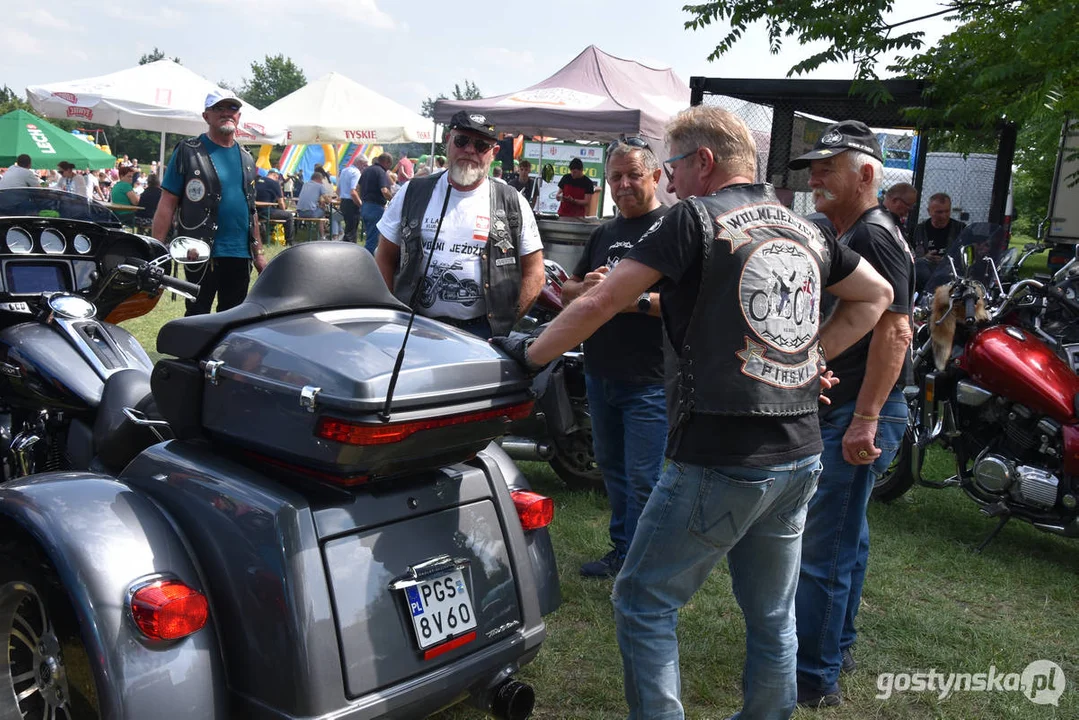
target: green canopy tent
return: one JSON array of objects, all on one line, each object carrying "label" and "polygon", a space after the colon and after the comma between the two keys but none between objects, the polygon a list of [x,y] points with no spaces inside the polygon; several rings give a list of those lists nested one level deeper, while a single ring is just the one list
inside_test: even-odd
[{"label": "green canopy tent", "polygon": [[54,169],[60,161],[71,162],[77,169],[98,169],[112,167],[115,163],[115,158],[88,142],[84,141],[27,111],[19,109],[0,116],[0,166],[11,166],[20,154],[30,155],[33,169]]}]

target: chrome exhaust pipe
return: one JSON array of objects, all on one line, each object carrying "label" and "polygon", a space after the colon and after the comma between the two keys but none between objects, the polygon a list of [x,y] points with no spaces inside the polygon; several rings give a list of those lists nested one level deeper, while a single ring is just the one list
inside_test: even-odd
[{"label": "chrome exhaust pipe", "polygon": [[524,437],[514,436],[503,437],[500,443],[503,450],[514,460],[539,461],[548,461],[555,455],[552,447],[544,443],[540,443]]},{"label": "chrome exhaust pipe", "polygon": [[534,707],[535,697],[533,688],[527,684],[510,678],[497,686],[491,694],[490,713],[500,720],[525,720],[530,717]]}]

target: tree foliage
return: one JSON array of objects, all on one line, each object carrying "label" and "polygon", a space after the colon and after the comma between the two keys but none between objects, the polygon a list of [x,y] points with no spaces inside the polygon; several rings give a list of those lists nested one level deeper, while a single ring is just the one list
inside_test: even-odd
[{"label": "tree foliage", "polygon": [[[138,62],[139,65],[143,65],[161,60],[166,58],[165,53],[155,46],[152,52],[144,54],[140,58]],[[173,57],[172,60],[178,64],[182,64],[179,57]]]},{"label": "tree foliage", "polygon": [[[469,80],[465,79],[463,88],[458,84],[454,84],[453,95],[453,100],[466,100],[481,99],[483,96],[477,85]],[[421,103],[421,115],[429,118],[433,117],[436,100],[449,99],[445,94],[440,93],[436,98],[429,97]]]},{"label": "tree foliage", "polygon": [[304,72],[289,58],[281,54],[271,56],[267,55],[264,62],[252,61],[251,66],[251,78],[243,80],[239,90],[240,98],[257,108],[264,108],[281,98],[305,86],[307,82]]}]

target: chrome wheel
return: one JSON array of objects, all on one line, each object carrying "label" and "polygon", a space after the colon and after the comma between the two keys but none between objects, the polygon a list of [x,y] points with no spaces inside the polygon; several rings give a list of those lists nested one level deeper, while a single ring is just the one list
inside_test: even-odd
[{"label": "chrome wheel", "polygon": [[70,697],[62,647],[45,604],[35,588],[27,582],[15,580],[0,586],[0,627],[6,637],[7,661],[0,669],[0,706],[5,709],[17,709],[20,717],[47,720],[72,720],[74,716],[69,703]]}]

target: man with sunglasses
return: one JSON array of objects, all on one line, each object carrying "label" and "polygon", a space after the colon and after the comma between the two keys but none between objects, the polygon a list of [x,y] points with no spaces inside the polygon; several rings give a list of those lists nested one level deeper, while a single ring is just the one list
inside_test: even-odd
[{"label": "man with sunglasses", "polygon": [[[683,111],[667,126],[669,189],[682,199],[643,236],[604,280],[570,304],[537,339],[495,338],[495,342],[532,371],[585,339],[657,283],[665,330],[677,356],[667,376],[669,422],[668,462],[643,511],[612,595],[631,718],[683,718],[676,629],[678,610],[696,593],[720,559],[727,557],[734,594],[746,620],[743,720],[788,719],[796,705],[794,598],[806,505],[816,486],[821,445],[817,413],[819,388],[830,383],[821,373],[823,346],[838,352],[869,330],[892,299],[891,289],[869,265],[782,205],[770,185],[755,185],[756,147],[746,124],[718,107],[700,106]],[[844,299],[831,321],[820,328],[815,307],[824,286]],[[773,270],[785,277],[795,293],[787,309],[780,310]]]},{"label": "man with sunglasses", "polygon": [[397,298],[415,308],[419,314],[444,321],[479,336],[504,335],[528,311],[544,285],[542,244],[533,212],[520,194],[506,183],[489,181],[487,173],[498,148],[495,127],[482,114],[460,111],[451,118],[447,139],[448,170],[431,176],[415,178],[389,204],[376,229],[381,236],[375,257],[387,285]]},{"label": "man with sunglasses", "polygon": [[[667,426],[664,386],[663,336],[658,293],[652,287],[604,325],[584,343],[585,379],[596,461],[603,474],[611,514],[609,526],[611,549],[604,557],[581,565],[580,575],[591,578],[614,578],[621,568],[642,511],[662,469]],[[572,276],[563,284],[562,299],[567,304],[602,282],[649,228],[668,211],[655,196],[662,175],[659,162],[644,139],[633,137],[616,141],[608,147],[605,172],[619,216],[593,230]]]},{"label": "man with sunglasses", "polygon": [[200,238],[212,246],[210,262],[200,267],[186,269],[187,279],[201,286],[196,300],[187,302],[187,315],[209,314],[216,295],[218,311],[227,310],[241,303],[247,296],[252,261],[259,274],[266,267],[266,260],[262,250],[255,204],[257,172],[253,158],[236,140],[242,102],[231,93],[216,90],[206,96],[203,117],[208,125],[207,133],[180,141],[173,153],[164,174],[161,197],[153,219],[152,234],[159,242],[165,243],[175,215],[178,234]]}]

